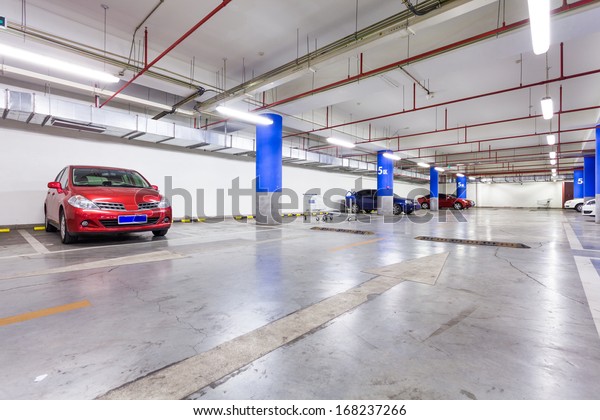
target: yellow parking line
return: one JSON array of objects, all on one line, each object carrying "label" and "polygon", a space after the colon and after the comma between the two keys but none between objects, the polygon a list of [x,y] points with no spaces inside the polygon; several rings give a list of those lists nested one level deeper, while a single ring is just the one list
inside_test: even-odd
[{"label": "yellow parking line", "polygon": [[37,231],[43,231],[45,230],[45,226],[36,226],[32,228],[34,229],[32,230]]},{"label": "yellow parking line", "polygon": [[64,305],[54,307],[26,313],[18,315],[5,318],[0,318],[0,326],[4,326],[12,324],[26,321],[47,316],[91,306],[91,304],[87,299],[82,301],[76,302]]},{"label": "yellow parking line", "polygon": [[359,242],[347,245],[337,247],[329,249],[329,252],[335,252],[347,249],[354,247],[371,244],[380,241],[384,239],[385,238],[378,238],[376,239],[369,240],[367,241]]},{"label": "yellow parking line", "polygon": [[9,233],[10,231],[10,229],[8,228],[0,228],[0,233]]}]

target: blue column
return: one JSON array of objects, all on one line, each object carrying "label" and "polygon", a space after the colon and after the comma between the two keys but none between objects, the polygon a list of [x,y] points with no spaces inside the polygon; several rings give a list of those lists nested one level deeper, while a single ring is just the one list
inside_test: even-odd
[{"label": "blue column", "polygon": [[584,182],[583,187],[584,199],[585,201],[590,200],[594,198],[596,189],[595,184],[596,169],[595,160],[595,156],[584,156]]},{"label": "blue column", "polygon": [[456,180],[457,188],[457,193],[456,193],[458,198],[466,199],[467,197],[467,180],[466,176],[462,175],[464,176],[457,176]]},{"label": "blue column", "polygon": [[259,224],[276,224],[281,223],[280,205],[279,201],[282,189],[282,117],[277,114],[268,113],[261,115],[272,120],[274,124],[268,125],[256,125],[256,222]]},{"label": "blue column", "polygon": [[596,142],[595,167],[595,199],[596,203],[595,212],[595,222],[600,225],[600,155],[600,124],[596,128]]},{"label": "blue column", "polygon": [[430,209],[436,212],[439,208],[438,204],[439,190],[439,173],[433,168],[435,167],[430,167]]},{"label": "blue column", "polygon": [[574,170],[574,174],[573,197],[575,199],[584,197],[583,187],[584,179],[583,175],[583,171],[584,170],[580,169],[578,170]]},{"label": "blue column", "polygon": [[394,153],[389,150],[379,150],[377,156],[377,185],[378,195],[377,204],[378,214],[390,215],[393,214],[393,160],[383,156],[384,153]]}]

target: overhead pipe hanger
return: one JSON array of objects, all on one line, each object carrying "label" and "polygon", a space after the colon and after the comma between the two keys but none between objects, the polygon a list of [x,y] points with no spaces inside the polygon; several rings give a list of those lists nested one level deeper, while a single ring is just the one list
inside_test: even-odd
[{"label": "overhead pipe hanger", "polygon": [[164,51],[156,57],[153,61],[149,63],[138,73],[109,98],[100,105],[101,108],[113,99],[126,88],[152,67],[166,55],[187,38],[217,13],[231,2],[231,0],[223,0],[221,4],[214,9],[207,15],[178,39]]}]

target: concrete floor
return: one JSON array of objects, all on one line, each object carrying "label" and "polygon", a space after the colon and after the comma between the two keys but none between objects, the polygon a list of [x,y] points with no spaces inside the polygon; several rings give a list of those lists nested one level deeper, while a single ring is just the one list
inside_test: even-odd
[{"label": "concrete floor", "polygon": [[[0,235],[0,399],[168,398],[235,399],[600,399],[600,339],[597,326],[600,320],[600,226],[571,210],[475,209],[459,212],[444,211],[431,221],[425,211],[409,217],[386,220],[378,216],[363,216],[357,223],[336,218],[333,223],[289,219],[279,228],[258,227],[251,220],[174,225],[166,238],[153,238],[151,234],[89,239],[65,247],[56,234],[21,229]],[[411,265],[436,278],[429,284],[416,273],[388,279],[366,271],[422,257]],[[419,241],[417,235],[524,243],[532,248],[525,249]],[[310,230],[315,226],[373,231],[373,235]],[[136,380],[158,370],[163,382]],[[26,313],[51,309],[28,319]],[[429,257],[443,259],[439,268]]]}]

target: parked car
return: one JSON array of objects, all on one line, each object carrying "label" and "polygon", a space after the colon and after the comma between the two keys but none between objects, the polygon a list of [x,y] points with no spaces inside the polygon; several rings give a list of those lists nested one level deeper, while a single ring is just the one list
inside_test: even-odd
[{"label": "parked car", "polygon": [[[450,194],[438,194],[438,208],[453,208],[458,210],[463,209],[467,209],[474,206],[475,202],[474,201],[460,198],[458,198],[454,195]],[[430,195],[426,195],[421,197],[417,198],[418,203],[420,204],[423,209],[430,209]]]},{"label": "parked car", "polygon": [[[363,211],[369,212],[377,209],[377,189],[365,189],[354,192],[354,191],[347,193],[345,204],[353,213],[357,213]],[[393,197],[393,213],[397,215],[403,212],[407,214],[413,213],[415,209],[415,205],[414,201],[394,194]]]},{"label": "parked car", "polygon": [[565,209],[574,209],[578,212],[581,212],[584,205],[584,199],[582,198],[578,198],[574,199],[565,201],[564,206]]},{"label": "parked car", "polygon": [[80,235],[90,234],[152,231],[155,236],[165,236],[171,226],[172,212],[168,199],[160,194],[157,187],[152,185],[138,172],[129,169],[89,166],[68,166],[59,172],[54,181],[48,183],[48,190],[44,206],[45,220],[45,227],[48,232],[59,230],[62,242],[66,244],[75,242]]},{"label": "parked car", "polygon": [[584,215],[591,216],[595,216],[596,214],[596,200],[594,199],[593,199],[586,201],[582,208],[582,214]]}]

